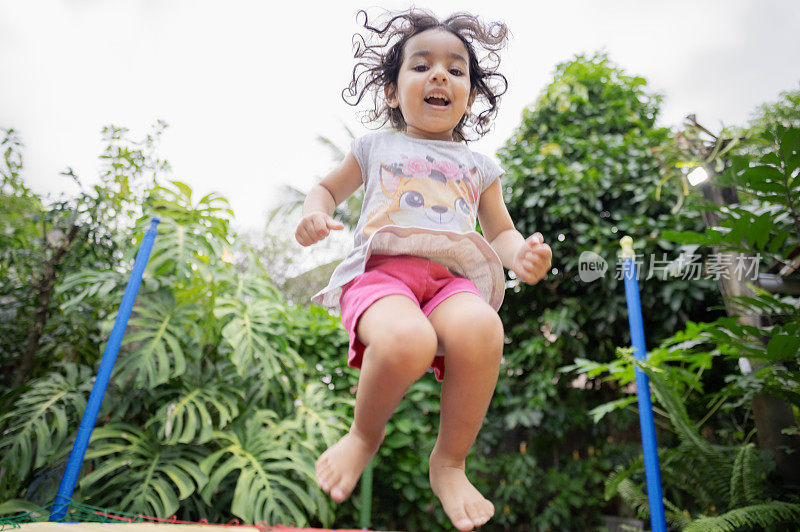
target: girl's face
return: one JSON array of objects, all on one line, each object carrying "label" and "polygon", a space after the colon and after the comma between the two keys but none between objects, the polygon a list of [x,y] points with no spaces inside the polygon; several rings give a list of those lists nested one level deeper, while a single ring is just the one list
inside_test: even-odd
[{"label": "girl's face", "polygon": [[393,108],[399,107],[406,124],[406,133],[413,137],[437,140],[453,140],[452,132],[474,99],[475,93],[470,94],[469,57],[465,46],[460,39],[450,32],[442,29],[430,29],[415,35],[406,42],[403,52],[403,61],[398,75],[397,86],[386,87],[387,103]]}]

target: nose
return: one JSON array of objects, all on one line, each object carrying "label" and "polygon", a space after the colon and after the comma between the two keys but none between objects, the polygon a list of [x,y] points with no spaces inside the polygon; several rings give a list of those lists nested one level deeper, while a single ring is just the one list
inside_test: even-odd
[{"label": "nose", "polygon": [[439,81],[444,82],[447,80],[447,71],[443,66],[439,65],[431,68],[431,79],[435,81]]}]

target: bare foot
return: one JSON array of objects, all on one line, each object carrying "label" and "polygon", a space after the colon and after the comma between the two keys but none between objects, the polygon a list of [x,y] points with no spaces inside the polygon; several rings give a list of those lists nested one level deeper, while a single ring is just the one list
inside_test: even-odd
[{"label": "bare foot", "polygon": [[486,523],[494,514],[495,510],[493,504],[482,496],[466,477],[464,465],[449,463],[445,460],[439,460],[431,455],[429,476],[433,492],[439,498],[445,512],[455,527],[462,532],[470,531]]},{"label": "bare foot", "polygon": [[377,451],[381,442],[369,442],[353,432],[349,432],[323,453],[316,463],[316,475],[318,484],[324,492],[329,493],[334,501],[339,503],[345,500],[351,493],[366,466]]}]

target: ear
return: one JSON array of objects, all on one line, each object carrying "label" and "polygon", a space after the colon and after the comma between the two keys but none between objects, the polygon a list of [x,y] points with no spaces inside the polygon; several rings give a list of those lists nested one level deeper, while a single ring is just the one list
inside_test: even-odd
[{"label": "ear", "polygon": [[393,83],[385,86],[384,91],[385,97],[389,107],[394,108],[398,107],[399,103],[395,95],[396,93],[396,87]]},{"label": "ear", "polygon": [[473,89],[471,92],[467,105],[468,108],[472,106],[477,95],[477,89]]},{"label": "ear", "polygon": [[395,174],[386,166],[381,163],[379,171],[380,182],[386,196],[394,196],[403,178],[403,174]]}]

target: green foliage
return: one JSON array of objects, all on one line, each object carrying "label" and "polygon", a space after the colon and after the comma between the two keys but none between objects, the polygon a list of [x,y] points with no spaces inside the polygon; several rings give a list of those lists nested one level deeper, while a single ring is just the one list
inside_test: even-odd
[{"label": "green foliage", "polygon": [[302,527],[308,523],[308,516],[318,514],[318,507],[314,494],[308,492],[308,485],[315,483],[314,464],[316,456],[311,449],[297,442],[298,422],[292,419],[280,420],[275,412],[259,409],[226,431],[215,433],[215,443],[220,448],[207,456],[200,464],[200,469],[210,478],[200,493],[207,504],[212,505],[212,496],[218,493],[228,493],[232,490],[231,512],[248,522],[290,522]]},{"label": "green foliage", "polygon": [[730,479],[730,503],[731,507],[736,507],[761,502],[764,494],[757,489],[762,479],[757,478],[758,469],[755,464],[757,459],[756,452],[756,448],[754,444],[745,444],[740,447],[733,465],[733,470]]},{"label": "green foliage", "polygon": [[790,260],[790,255],[800,240],[800,180],[796,174],[800,163],[800,128],[785,128],[778,126],[775,131],[766,131],[757,139],[768,151],[753,161],[746,155],[735,155],[730,158],[730,165],[718,181],[720,185],[736,185],[743,199],[739,205],[719,207],[707,205],[706,209],[713,210],[719,218],[719,228],[707,228],[704,233],[688,231],[664,231],[664,237],[679,243],[715,246],[722,251],[740,251],[760,254],[764,259],[785,264]]},{"label": "green foliage", "polygon": [[140,298],[136,314],[129,322],[133,330],[125,336],[122,348],[129,350],[129,355],[122,358],[115,368],[119,379],[123,381],[133,380],[137,387],[153,388],[183,374],[186,367],[186,355],[180,339],[185,339],[183,343],[190,342],[197,336],[195,325],[187,331],[187,324],[194,325],[192,318],[194,314],[191,307],[176,305],[171,294],[163,292]]},{"label": "green foliage", "polygon": [[[552,479],[563,478],[565,466],[558,457],[577,452],[584,457],[590,447],[600,455],[594,466],[575,470],[586,491],[583,497],[559,497],[557,483],[541,496],[555,498],[559,514],[590,527],[598,524],[604,501],[589,494],[601,492],[603,479],[623,458],[611,449],[620,442],[637,441],[629,428],[634,416],[614,415],[611,425],[595,426],[588,412],[616,398],[619,384],[591,379],[578,381],[558,369],[579,359],[605,364],[613,361],[616,347],[630,342],[624,292],[617,272],[619,240],[625,233],[634,237],[636,253],[661,260],[679,250],[660,235],[665,229],[698,230],[704,225],[698,211],[680,208],[688,202],[681,183],[665,182],[660,154],[669,143],[669,130],[655,126],[662,96],[648,92],[645,79],[627,74],[604,55],[580,56],[558,65],[553,79],[535,103],[524,110],[520,126],[497,154],[507,172],[504,181],[505,200],[518,230],[525,235],[541,232],[553,250],[553,271],[539,284],[529,287],[510,277],[501,313],[510,342],[506,345],[500,379],[481,439],[496,455],[514,451],[522,442],[539,461],[538,468]],[[646,326],[649,342],[657,342],[688,321],[715,316],[706,309],[718,300],[711,280],[689,281],[670,276],[657,278],[643,286],[642,299],[647,302]],[[519,523],[555,528],[565,526],[544,511],[552,508],[532,506],[502,499],[492,499],[498,507],[512,507]],[[579,277],[579,260],[583,252],[594,252],[609,263],[607,273],[591,283]],[[649,272],[646,263],[641,269],[644,278]]]},{"label": "green foliage", "polygon": [[110,423],[102,427],[95,428],[85,458],[93,461],[93,467],[79,482],[82,497],[88,502],[100,507],[112,507],[121,511],[135,511],[158,516],[171,516],[178,510],[179,502],[207,483],[207,477],[198,465],[206,453],[204,449],[187,445],[165,443],[154,434],[125,423]]},{"label": "green foliage", "polygon": [[738,508],[717,516],[700,518],[685,528],[683,532],[732,532],[744,528],[753,529],[758,526],[762,530],[766,527],[783,524],[797,524],[800,520],[800,504],[775,501]]},{"label": "green foliage", "polygon": [[243,402],[243,393],[233,385],[234,376],[229,362],[218,362],[216,367],[201,367],[201,364],[192,364],[182,379],[176,382],[177,386],[163,387],[155,391],[160,394],[159,402],[162,406],[152,419],[158,430],[158,437],[170,444],[195,442],[202,445],[210,440],[214,429],[222,429],[230,425],[233,420],[239,417],[240,409],[239,405]]},{"label": "green foliage", "polygon": [[[575,512],[578,507],[587,506],[596,508],[603,505],[600,486],[605,476],[604,470],[609,466],[608,459],[594,454],[582,457],[576,456],[566,458],[560,467],[541,467],[536,458],[526,452],[502,454],[491,459],[498,462],[502,472],[501,479],[495,489],[496,514],[493,520],[505,529],[546,531],[551,530],[591,530],[597,516]],[[529,521],[531,514],[536,516],[535,521]],[[502,500],[502,506],[497,503]]]},{"label": "green foliage", "polygon": [[[797,175],[800,164],[800,129],[778,126],[773,130],[764,131],[753,140],[763,147],[759,154],[734,154],[726,171],[719,177],[722,184],[735,185],[739,192],[741,202],[733,207],[713,208],[719,219],[718,227],[706,229],[705,233],[666,231],[664,236],[679,243],[692,242],[701,245],[742,252],[761,257],[762,264],[791,273],[795,253],[800,243],[800,180]],[[796,406],[800,406],[800,396],[796,393],[800,382],[800,302],[797,298],[772,294],[762,289],[751,286],[753,296],[730,297],[730,302],[744,315],[764,316],[764,323],[759,326],[743,324],[734,318],[722,318],[708,324],[696,325],[686,331],[687,335],[719,346],[721,354],[733,358],[748,358],[753,361],[754,371],[745,375],[732,374],[727,378],[729,385],[722,392],[732,397],[728,407],[733,408],[748,403],[755,394],[766,393],[785,399]],[[771,364],[759,364],[767,360]]]},{"label": "green foliage", "polygon": [[751,114],[749,122],[749,128],[757,132],[768,130],[774,130],[776,126],[791,127],[800,128],[800,89],[793,89],[795,90],[782,91],[775,102],[770,102],[759,105],[755,111]]},{"label": "green foliage", "polygon": [[12,490],[35,469],[42,467],[59,454],[81,417],[86,405],[86,397],[91,389],[91,368],[69,364],[58,364],[53,368],[57,371],[32,381],[14,398],[12,405],[0,418],[3,437],[0,441],[0,469],[5,470],[0,487],[3,491]]},{"label": "green foliage", "polygon": [[71,361],[92,366],[100,356],[97,347],[101,334],[100,325],[111,308],[93,304],[88,300],[64,313],[61,308],[62,302],[79,296],[74,292],[60,290],[63,277],[80,270],[98,273],[116,271],[120,260],[119,244],[126,249],[130,241],[119,240],[120,236],[141,213],[142,199],[158,173],[169,166],[154,155],[165,124],[159,123],[143,142],[134,142],[127,138],[127,129],[110,126],[103,129],[103,136],[106,146],[100,165],[100,184],[86,191],[71,168],[62,172],[63,176],[74,181],[81,191],[74,197],[48,197],[46,203],[24,185],[22,144],[13,130],[6,130],[3,141],[2,190],[0,197],[2,233],[0,249],[0,295],[3,317],[0,321],[0,388],[4,389],[30,378],[47,374],[53,360]]},{"label": "green foliage", "polygon": [[[414,530],[447,529],[451,526],[438,501],[431,491],[428,476],[428,458],[435,444],[440,410],[439,399],[440,386],[430,373],[410,387],[387,427],[383,445],[374,461],[373,486],[373,527],[377,529],[392,529]],[[469,457],[467,467],[473,472],[474,461]]]},{"label": "green foliage", "polygon": [[[767,474],[773,466],[751,442],[738,445],[721,445],[710,442],[699,433],[700,423],[695,423],[689,417],[679,383],[678,358],[663,355],[670,346],[681,346],[676,351],[700,344],[703,328],[694,327],[695,337],[687,339],[688,333],[680,333],[659,347],[646,362],[636,360],[627,352],[620,350],[621,358],[616,364],[603,367],[590,363],[575,364],[578,371],[605,374],[607,379],[622,380],[637,366],[649,376],[654,395],[654,411],[659,412],[668,420],[670,428],[678,436],[679,445],[669,449],[662,444],[659,453],[666,515],[672,525],[681,527],[688,526],[687,530],[707,530],[703,526],[727,526],[738,522],[740,526],[765,525],[792,521],[794,504],[786,502],[768,501]],[[617,494],[643,518],[649,517],[649,506],[640,486],[643,482],[643,462],[641,456],[624,468],[618,468],[606,481],[605,498],[610,499]],[[726,510],[721,519],[705,516]],[[687,351],[684,357],[689,360],[694,357]],[[723,347],[716,354],[727,352]]]},{"label": "green foliage", "polygon": [[[335,517],[332,502],[315,486],[314,461],[321,451],[342,434],[351,403],[323,384],[324,368],[339,365],[347,340],[336,320],[319,308],[304,309],[287,304],[268,279],[251,249],[238,247],[230,226],[231,212],[225,199],[213,194],[194,199],[191,188],[175,180],[163,185],[157,175],[168,166],[150,151],[160,131],[139,144],[128,139],[124,129],[111,127],[105,131],[109,144],[103,155],[103,184],[81,199],[86,205],[77,219],[79,233],[108,239],[107,254],[87,253],[84,243],[76,240],[55,272],[44,340],[36,354],[38,377],[4,395],[0,417],[0,500],[25,499],[46,505],[56,493],[53,478],[59,475],[91,389],[93,371],[79,360],[95,365],[111,327],[138,247],[152,215],[161,217],[159,231],[85,460],[75,500],[120,511],[140,512],[165,518],[178,513],[181,517],[311,524],[331,524]],[[0,263],[12,280],[0,285],[10,297],[22,297],[36,281],[36,269],[22,270],[11,252]],[[57,365],[43,355],[55,352],[72,353],[69,346],[74,334],[66,329],[82,318],[82,355],[73,354]],[[13,300],[24,311],[13,314],[9,329],[26,330],[32,303]],[[3,191],[31,198],[25,205],[32,208],[42,204],[16,180]],[[18,247],[33,245],[21,231]],[[3,224],[25,218],[2,217]],[[75,203],[64,199],[63,210]],[[3,350],[0,361],[11,359]],[[13,149],[8,160],[16,161]]]},{"label": "green foliage", "polygon": [[247,284],[240,281],[229,295],[221,295],[217,300],[214,315],[222,325],[221,333],[226,347],[230,350],[230,359],[242,375],[250,367],[258,367],[265,379],[273,379],[280,375],[290,376],[305,364],[292,345],[285,341],[281,329],[276,328],[275,323],[282,320],[283,306],[280,302],[264,299],[262,294],[271,289],[264,278],[251,278]]},{"label": "green foliage", "polygon": [[[41,310],[46,318],[27,384],[2,394],[0,421],[0,497],[8,511],[50,501],[91,386],[91,379],[150,216],[160,215],[162,223],[87,457],[75,500],[115,509],[192,519],[263,521],[316,526],[355,526],[360,499],[335,507],[314,482],[314,459],[344,433],[351,418],[357,372],[343,363],[348,338],[336,319],[320,308],[289,305],[265,271],[277,248],[254,249],[232,232],[228,202],[214,193],[198,199],[187,184],[162,178],[169,167],[155,152],[164,124],[160,122],[141,143],[130,140],[124,128],[105,128],[100,186],[48,206],[23,184],[21,143],[12,130],[5,131],[0,202],[0,380],[12,374],[34,316]],[[502,313],[508,339],[495,398],[467,467],[478,488],[494,502],[498,512],[488,528],[512,530],[591,529],[601,513],[615,513],[617,494],[645,516],[646,502],[631,395],[635,361],[622,346],[630,343],[623,293],[614,272],[619,236],[634,235],[637,252],[661,258],[683,244],[721,244],[759,251],[787,266],[796,245],[797,134],[785,129],[764,138],[758,162],[734,158],[723,178],[741,187],[746,203],[717,213],[723,220],[720,234],[703,232],[697,198],[688,195],[684,177],[670,179],[680,158],[666,129],[654,127],[661,97],[647,92],[645,79],[628,75],[602,55],[563,62],[536,103],[524,111],[520,127],[498,154],[508,172],[504,184],[509,209],[522,233],[541,232],[553,248],[555,272],[531,288],[510,277]],[[797,505],[769,483],[770,462],[749,443],[751,422],[721,421],[714,414],[739,414],[748,397],[766,390],[798,403],[797,300],[759,293],[738,303],[773,318],[764,328],[746,326],[706,309],[717,301],[713,282],[662,278],[643,284],[648,340],[656,346],[644,367],[654,383],[668,518],[673,526],[771,526],[797,518]],[[385,443],[374,463],[373,528],[414,530],[450,527],[427,482],[427,457],[435,442],[439,387],[430,374],[412,387],[387,428]],[[607,259],[611,271],[591,284],[578,279],[578,260],[585,250]],[[36,300],[47,261],[53,262],[55,284],[45,309]],[[732,370],[732,361],[741,356],[775,362],[744,376]],[[718,145],[714,156],[729,158],[741,145]],[[358,197],[340,215],[352,224]],[[79,182],[70,169],[64,175]]]}]

